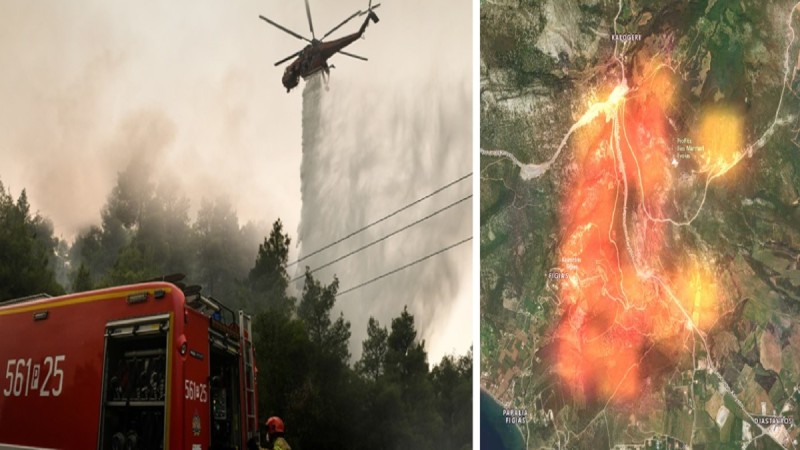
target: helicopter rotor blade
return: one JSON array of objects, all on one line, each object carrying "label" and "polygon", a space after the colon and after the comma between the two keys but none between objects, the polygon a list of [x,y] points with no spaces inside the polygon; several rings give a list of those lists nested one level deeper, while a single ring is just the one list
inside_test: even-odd
[{"label": "helicopter rotor blade", "polygon": [[284,63],[289,60],[299,55],[302,51],[303,50],[301,50],[275,63],[274,65],[277,66]]},{"label": "helicopter rotor blade", "polygon": [[354,13],[339,24],[330,30],[326,33],[325,32],[324,36],[320,39],[323,40],[328,36],[334,32],[354,18],[364,14],[360,10],[355,13]]},{"label": "helicopter rotor blade", "polygon": [[302,36],[295,32],[290,30],[271,20],[259,14],[259,17],[268,23],[289,34],[299,39],[304,40],[310,43],[312,41],[303,36]]},{"label": "helicopter rotor blade", "polygon": [[365,15],[381,6],[381,5],[379,2],[377,5],[371,6],[365,11],[360,11],[360,10],[356,13],[360,16],[361,16]]},{"label": "helicopter rotor blade", "polygon": [[310,30],[312,34],[312,39],[316,40],[310,11],[310,6],[308,0],[305,0],[305,6],[307,14]]},{"label": "helicopter rotor blade", "polygon": [[364,61],[368,61],[368,59],[364,57],[350,53],[347,52],[340,49],[338,53],[357,59],[363,60]]}]

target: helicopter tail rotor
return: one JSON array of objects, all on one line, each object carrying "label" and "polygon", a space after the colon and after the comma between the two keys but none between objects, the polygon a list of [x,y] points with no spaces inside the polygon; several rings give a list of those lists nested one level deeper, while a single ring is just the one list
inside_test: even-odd
[{"label": "helicopter tail rotor", "polygon": [[377,23],[379,19],[373,12],[373,10],[378,8],[381,4],[379,3],[373,6],[370,1],[369,8],[365,11],[359,10],[354,13],[345,19],[322,36],[319,40],[323,40],[356,17],[360,17],[366,14],[370,14],[369,18],[375,23]]},{"label": "helicopter tail rotor", "polygon": [[364,12],[360,12],[361,15],[366,14],[368,14],[368,18],[374,23],[378,23],[380,21],[379,20],[378,16],[374,13],[374,9],[376,9],[382,5],[379,3],[373,6],[372,4],[372,0],[370,0],[368,6],[367,10]]},{"label": "helicopter tail rotor", "polygon": [[378,7],[382,5],[379,3],[373,6],[372,4],[372,0],[370,0],[368,6],[367,11],[365,11],[369,14],[370,20],[371,18],[375,24],[379,21],[378,17],[374,14],[373,10],[378,8]]},{"label": "helicopter tail rotor", "polygon": [[369,16],[368,16],[372,21],[374,23],[378,23],[380,19],[379,18],[371,9],[369,12]]}]

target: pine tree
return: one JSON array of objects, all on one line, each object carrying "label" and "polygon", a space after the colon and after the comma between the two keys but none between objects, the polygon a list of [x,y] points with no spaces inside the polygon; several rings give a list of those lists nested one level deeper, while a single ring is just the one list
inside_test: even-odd
[{"label": "pine tree", "polygon": [[378,321],[371,316],[368,322],[367,339],[362,342],[362,356],[360,361],[356,363],[355,370],[360,374],[373,381],[377,381],[384,372],[384,367],[386,356],[388,349],[388,332],[385,327],[381,327]]},{"label": "pine tree", "polygon": [[75,275],[72,285],[72,292],[75,293],[88,291],[93,288],[91,277],[89,270],[83,263],[81,263]]},{"label": "pine tree", "polygon": [[258,310],[265,308],[272,311],[282,309],[291,313],[294,309],[294,299],[286,295],[290,280],[287,270],[288,257],[291,240],[287,234],[283,233],[283,225],[279,218],[274,223],[270,234],[259,246],[254,267],[250,271],[248,275],[248,286],[253,295],[254,299],[249,306],[253,309]]},{"label": "pine tree", "polygon": [[31,217],[26,190],[22,191],[16,203],[0,182],[0,300],[26,296],[41,293],[56,295],[63,293],[63,289],[57,282],[50,262],[54,257],[56,241],[52,235],[52,227],[45,219],[38,215]]}]

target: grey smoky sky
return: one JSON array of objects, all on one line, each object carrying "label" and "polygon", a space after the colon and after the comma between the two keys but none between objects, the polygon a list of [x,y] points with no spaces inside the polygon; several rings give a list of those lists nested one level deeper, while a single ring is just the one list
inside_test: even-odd
[{"label": "grey smoky sky", "polygon": [[[202,198],[229,197],[242,221],[271,222],[280,216],[295,243],[301,214],[302,84],[288,95],[279,81],[283,70],[272,63],[300,49],[304,43],[257,19],[260,13],[304,35],[309,35],[303,1],[268,0],[227,2],[211,1],[0,1],[0,181],[16,195],[25,187],[33,208],[54,221],[57,234],[70,241],[83,227],[100,222],[100,211],[120,171],[132,162],[148,169],[154,181],[174,186],[189,197],[196,211]],[[391,155],[365,151],[367,161],[337,162],[340,171],[330,183],[338,183],[352,169],[360,174],[354,200],[368,196],[348,219],[332,226],[339,231],[368,221],[471,171],[471,2],[466,0],[386,0],[377,11],[382,21],[369,27],[365,39],[355,42],[347,50],[371,59],[366,63],[342,56],[332,58],[331,90],[341,106],[333,109],[341,116],[331,121],[352,134],[362,130],[370,136],[347,138],[354,142],[383,142],[379,135],[397,136],[398,130],[424,126],[420,121],[435,120],[447,135],[426,129],[409,149],[372,145]],[[439,262],[442,271],[424,281],[437,296],[446,296],[436,308],[415,299],[425,294],[418,289],[407,302],[418,321],[434,362],[447,352],[463,353],[471,344],[471,247],[470,243]],[[391,244],[410,259],[448,244],[472,227],[453,224],[472,220],[470,207],[438,224],[447,234],[441,240],[430,234]],[[310,1],[318,37],[357,9],[366,9],[367,0]],[[376,315],[384,325],[403,308],[395,303],[361,308],[352,304],[344,312],[353,323],[353,346],[360,348],[368,315]],[[356,31],[361,21],[355,19],[332,37]],[[447,145],[448,156],[440,154],[443,139],[463,144],[461,150]],[[413,272],[391,282],[413,283]],[[341,279],[343,289],[361,280]],[[362,105],[379,108],[374,118]],[[416,171],[423,176],[399,175],[405,171]],[[380,296],[377,283],[369,292]],[[334,191],[346,195],[339,183]]]}]

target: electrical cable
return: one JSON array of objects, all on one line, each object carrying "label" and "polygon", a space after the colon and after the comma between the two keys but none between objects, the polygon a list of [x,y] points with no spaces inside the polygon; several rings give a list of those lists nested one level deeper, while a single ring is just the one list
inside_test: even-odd
[{"label": "electrical cable", "polygon": [[401,271],[451,249],[471,240],[473,236],[471,236],[456,243],[439,250],[393,270],[361,283],[355,286],[339,292],[337,293],[337,297],[353,291],[360,288],[375,282],[381,279]]},{"label": "electrical cable", "polygon": [[471,176],[472,176],[472,171],[426,195],[375,221],[366,225],[359,229],[331,243],[297,259],[297,260],[287,264],[287,268],[292,266],[300,262],[348,239],[360,233],[373,226],[378,224],[417,204],[435,195],[460,182]]},{"label": "electrical cable", "polygon": [[388,234],[358,248],[346,254],[304,273],[292,279],[292,283],[305,277],[305,273],[313,273],[324,268],[328,267],[368,248],[406,230],[411,228],[473,197],[473,195],[471,194],[465,197],[437,210],[426,216],[400,228]]}]

